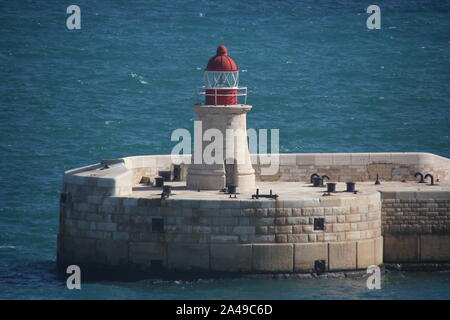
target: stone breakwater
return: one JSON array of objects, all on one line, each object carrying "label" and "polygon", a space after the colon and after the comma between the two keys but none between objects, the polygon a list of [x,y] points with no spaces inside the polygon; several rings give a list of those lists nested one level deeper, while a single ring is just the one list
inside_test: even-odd
[{"label": "stone breakwater", "polygon": [[411,263],[424,262],[450,261],[450,191],[431,192],[427,191],[418,192],[405,191],[401,192],[382,192],[382,229],[385,239],[385,251],[384,262],[407,262]]},{"label": "stone breakwater", "polygon": [[[280,273],[313,272],[322,266],[324,271],[354,270],[389,262],[450,262],[450,160],[435,155],[422,153],[394,153],[388,154],[281,154],[279,174],[268,177],[259,175],[260,165],[254,165],[257,176],[257,187],[264,189],[275,188],[280,197],[276,200],[262,199],[251,199],[251,193],[242,193],[235,199],[231,199],[217,191],[199,192],[186,190],[184,181],[171,183],[174,195],[167,199],[160,199],[161,188],[139,183],[151,180],[161,171],[174,170],[170,156],[142,156],[108,160],[108,170],[101,163],[65,172],[60,204],[60,227],[58,235],[58,263],[61,268],[75,263],[85,269],[136,270],[147,272],[166,270],[197,272]],[[323,196],[323,189],[311,188],[308,182],[310,175],[316,172],[329,175],[342,191],[342,181],[356,181],[358,194],[339,192],[330,196]],[[413,177],[416,171],[431,173],[441,182],[439,186],[418,186]],[[372,180],[377,173],[383,178],[382,186],[374,186]],[[181,176],[183,181],[188,165],[181,164]],[[409,183],[400,183],[405,178]]]}]

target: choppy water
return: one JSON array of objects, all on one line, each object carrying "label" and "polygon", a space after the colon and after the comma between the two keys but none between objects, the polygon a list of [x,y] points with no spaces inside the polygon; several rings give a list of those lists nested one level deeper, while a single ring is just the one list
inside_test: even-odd
[{"label": "choppy water", "polygon": [[301,1],[132,1],[76,1],[81,8],[82,30],[70,31],[66,29],[66,1],[0,1],[0,235],[0,298],[292,298],[449,298],[449,273],[388,275],[382,291],[368,292],[360,281],[347,279],[202,281],[193,283],[155,282],[86,284],[80,293],[68,291],[54,276],[55,247],[58,216],[58,195],[64,170],[96,162],[100,159],[131,155],[169,153],[173,145],[170,141],[170,132],[176,128],[192,128],[195,87],[202,84],[202,70],[218,44],[226,44],[242,70],[241,84],[250,87],[248,103],[254,106],[248,118],[248,126],[254,128],[280,128],[281,152],[354,152],[421,151],[450,156],[450,18],[450,1],[401,1],[379,3],[382,13],[382,29],[369,31],[366,27],[365,5],[358,1]]}]

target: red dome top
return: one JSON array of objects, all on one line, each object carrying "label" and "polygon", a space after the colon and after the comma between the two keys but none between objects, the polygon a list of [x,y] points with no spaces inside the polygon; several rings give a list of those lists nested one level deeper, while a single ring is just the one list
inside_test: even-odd
[{"label": "red dome top", "polygon": [[208,62],[207,66],[205,70],[208,71],[239,71],[238,67],[236,63],[232,58],[227,55],[227,49],[225,46],[221,45],[217,48],[217,51],[216,56],[212,57]]}]

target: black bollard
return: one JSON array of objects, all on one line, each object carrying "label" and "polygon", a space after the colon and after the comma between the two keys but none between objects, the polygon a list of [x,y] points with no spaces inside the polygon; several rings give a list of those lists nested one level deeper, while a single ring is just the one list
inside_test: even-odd
[{"label": "black bollard", "polygon": [[229,184],[227,188],[228,194],[235,194],[236,192],[236,185],[232,184]]},{"label": "black bollard", "polygon": [[336,191],[336,183],[327,183],[327,192],[330,193],[335,193]]},{"label": "black bollard", "polygon": [[166,195],[170,195],[171,193],[171,188],[173,188],[169,185],[165,185],[164,187],[163,185],[163,193]]},{"label": "black bollard", "polygon": [[346,182],[346,192],[353,192],[355,191],[355,187],[356,183],[352,182]]},{"label": "black bollard", "polygon": [[181,181],[181,166],[179,165],[174,165],[173,172],[173,181]]},{"label": "black bollard", "polygon": [[163,187],[164,185],[164,178],[162,177],[156,177],[155,180],[155,186],[158,187]]},{"label": "black bollard", "polygon": [[316,187],[323,187],[323,181],[321,177],[314,177],[313,180],[313,186]]}]

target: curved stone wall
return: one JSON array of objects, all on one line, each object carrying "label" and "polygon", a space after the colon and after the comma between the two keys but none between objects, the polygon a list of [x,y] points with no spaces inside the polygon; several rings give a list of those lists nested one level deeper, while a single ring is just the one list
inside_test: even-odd
[{"label": "curved stone wall", "polygon": [[[344,270],[362,268],[382,262],[381,253],[379,194],[375,194],[364,198],[343,201],[311,199],[299,201],[237,201],[229,200],[221,201],[140,199],[136,198],[109,197],[100,202],[88,196],[87,203],[67,202],[61,206],[61,225],[59,243],[59,261],[68,264],[89,264],[100,268],[107,266],[149,268],[153,262],[169,269],[223,271],[285,272],[314,270],[314,260],[324,260],[328,270]],[[314,230],[314,218],[325,218],[324,230]],[[155,224],[162,222],[162,229],[156,229]]]},{"label": "curved stone wall", "polygon": [[[58,262],[60,266],[75,264],[86,267],[139,270],[152,270],[157,269],[244,272],[312,272],[317,260],[324,260],[327,271],[360,269],[383,262],[381,229],[382,225],[380,192],[341,197],[304,197],[297,200],[253,200],[229,199],[217,201],[211,200],[185,200],[174,197],[165,200],[140,198],[133,195],[133,187],[145,177],[152,179],[161,170],[173,170],[173,164],[170,155],[156,156],[142,156],[105,160],[98,164],[67,171],[64,176],[64,186],[60,203],[60,228],[58,236]],[[371,179],[372,165],[384,165],[392,179],[399,179],[419,171],[431,172],[442,181],[448,180],[450,169],[450,160],[430,154],[315,154],[294,154],[280,155],[280,174],[272,179],[280,181],[306,181],[313,172],[330,175],[334,181],[349,180],[357,181]],[[185,177],[189,155],[181,158],[182,178]],[[314,219],[324,219],[324,230],[314,230]],[[390,246],[384,246],[389,255],[400,248]],[[385,205],[385,216],[397,216]],[[100,170],[107,163],[109,170]],[[254,165],[256,172],[260,172],[260,167]],[[383,172],[380,166],[375,172]],[[385,229],[390,223],[384,221]],[[395,221],[388,217],[385,221]]]}]

